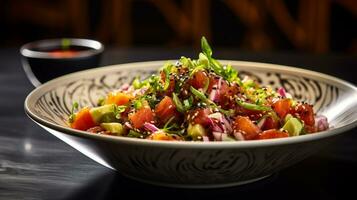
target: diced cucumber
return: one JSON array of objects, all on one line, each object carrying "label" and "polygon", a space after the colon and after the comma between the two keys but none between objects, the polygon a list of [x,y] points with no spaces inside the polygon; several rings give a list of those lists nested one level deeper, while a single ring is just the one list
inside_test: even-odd
[{"label": "diced cucumber", "polygon": [[93,119],[96,123],[98,123],[103,122],[100,120],[104,117],[102,116],[107,116],[114,112],[115,106],[114,104],[108,104],[103,106],[92,108],[90,109],[90,113]]},{"label": "diced cucumber", "polygon": [[203,126],[199,124],[191,125],[190,123],[187,129],[187,132],[190,137],[194,140],[202,140],[202,136],[206,135],[206,132]]},{"label": "diced cucumber", "polygon": [[222,135],[222,141],[236,141],[233,137],[226,135]]},{"label": "diced cucumber", "polygon": [[122,124],[113,122],[114,123],[101,123],[100,126],[104,129],[119,136],[125,134],[125,130]]},{"label": "diced cucumber", "polygon": [[291,136],[296,136],[300,135],[301,132],[303,128],[303,124],[297,118],[290,116],[287,120],[282,129],[286,130],[289,134]]},{"label": "diced cucumber", "polygon": [[289,119],[293,117],[291,114],[287,114],[284,119],[285,124]]},{"label": "diced cucumber", "polygon": [[107,123],[114,122],[118,122],[118,119],[116,118],[114,113],[112,112],[108,112],[110,113],[107,113],[103,115],[102,116],[100,119],[101,120],[97,123]]}]

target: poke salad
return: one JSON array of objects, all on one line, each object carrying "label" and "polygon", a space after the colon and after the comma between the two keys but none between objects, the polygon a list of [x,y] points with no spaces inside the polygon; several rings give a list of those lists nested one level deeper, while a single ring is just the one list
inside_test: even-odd
[{"label": "poke salad", "polygon": [[230,65],[223,65],[217,60],[213,58],[212,50],[206,39],[202,36],[201,43],[202,51],[196,60],[185,57],[181,57],[176,63],[168,62],[163,65],[157,73],[145,78],[137,77],[129,84],[124,85],[116,90],[110,92],[104,97],[98,100],[98,106],[79,108],[78,103],[74,103],[71,113],[68,118],[69,126],[75,129],[86,131],[95,134],[111,135],[115,136],[139,138],[151,140],[182,141],[233,141],[256,140],[291,137],[323,131],[329,128],[326,116],[317,116],[313,109],[313,105],[295,100],[283,87],[276,90],[269,86],[262,86],[256,81],[248,77],[240,78],[237,70]]}]

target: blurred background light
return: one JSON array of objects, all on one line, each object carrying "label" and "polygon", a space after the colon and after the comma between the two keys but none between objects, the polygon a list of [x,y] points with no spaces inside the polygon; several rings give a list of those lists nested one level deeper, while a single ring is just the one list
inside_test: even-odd
[{"label": "blurred background light", "polygon": [[155,46],[164,47],[198,47],[201,36],[205,35],[214,46],[238,48],[249,51],[294,51],[312,53],[327,53],[332,52],[352,54],[357,53],[357,0],[321,0],[317,1],[303,0],[107,0],[103,1],[95,0],[0,0],[0,17],[1,21],[0,46],[17,46],[30,41],[47,38],[70,37],[90,38],[100,40],[106,45],[117,47]]}]

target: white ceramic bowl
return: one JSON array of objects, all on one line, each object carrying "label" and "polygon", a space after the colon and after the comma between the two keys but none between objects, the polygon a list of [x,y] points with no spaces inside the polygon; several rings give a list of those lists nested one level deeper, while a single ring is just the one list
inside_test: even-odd
[{"label": "white ceramic bowl", "polygon": [[66,123],[73,101],[79,102],[80,106],[95,105],[98,98],[105,95],[108,91],[118,88],[124,83],[130,83],[138,74],[142,77],[148,76],[156,71],[166,61],[155,61],[151,62],[130,63],[88,70],[67,75],[48,82],[37,88],[29,94],[25,101],[25,110],[29,117],[39,125],[57,137],[92,159],[105,166],[119,171],[121,174],[137,180],[160,185],[179,187],[222,187],[242,184],[258,180],[300,161],[309,156],[334,139],[338,135],[351,129],[357,125],[357,88],[351,84],[334,77],[311,71],[278,65],[251,62],[231,61],[222,61],[223,65],[229,63],[238,69],[241,75],[248,74],[256,79],[264,85],[271,85],[275,87],[283,87],[296,98],[314,104],[315,111],[328,117],[331,128],[326,131],[302,136],[278,139],[254,141],[216,142],[205,143],[201,142],[180,142],[152,141],[132,138],[98,135],[72,129],[68,127]]}]

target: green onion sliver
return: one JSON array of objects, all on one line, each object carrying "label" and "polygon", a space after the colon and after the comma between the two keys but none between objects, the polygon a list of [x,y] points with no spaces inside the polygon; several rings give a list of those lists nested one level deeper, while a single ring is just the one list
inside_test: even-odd
[{"label": "green onion sliver", "polygon": [[271,109],[271,107],[259,105],[254,104],[250,103],[244,102],[237,100],[236,103],[237,101],[238,105],[242,106],[244,108],[249,110],[264,111],[270,111]]},{"label": "green onion sliver", "polygon": [[177,93],[172,93],[173,97],[173,101],[175,105],[177,110],[182,113],[185,112],[185,109],[183,105],[180,100],[176,94]]},{"label": "green onion sliver", "polygon": [[207,98],[204,93],[203,93],[191,86],[190,89],[190,90],[196,97],[205,102],[207,102],[208,99]]}]

